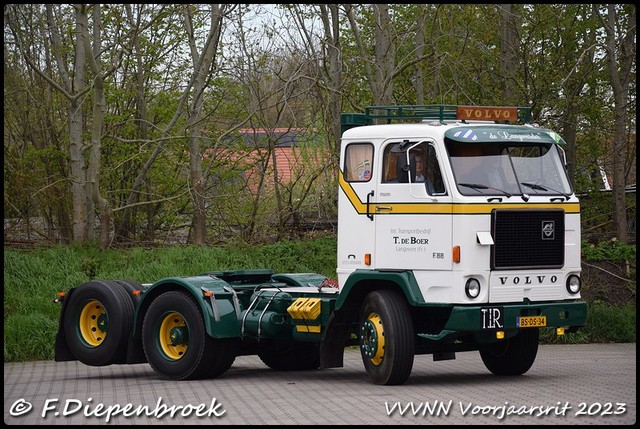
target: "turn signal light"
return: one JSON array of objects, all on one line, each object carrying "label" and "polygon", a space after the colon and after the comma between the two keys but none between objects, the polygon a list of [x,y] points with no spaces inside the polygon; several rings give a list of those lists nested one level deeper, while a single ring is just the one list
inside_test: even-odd
[{"label": "turn signal light", "polygon": [[460,263],[460,246],[453,246],[452,252],[453,262],[456,263]]},{"label": "turn signal light", "polygon": [[372,265],[371,264],[371,254],[368,253],[364,255],[364,264],[368,266]]}]

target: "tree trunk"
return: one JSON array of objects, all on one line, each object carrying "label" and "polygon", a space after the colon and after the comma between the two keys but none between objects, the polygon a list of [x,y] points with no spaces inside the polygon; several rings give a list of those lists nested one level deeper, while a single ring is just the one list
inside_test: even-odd
[{"label": "tree trunk", "polygon": [[561,118],[562,128],[562,136],[567,144],[566,151],[567,163],[566,167],[569,178],[572,183],[575,183],[577,144],[577,105],[569,101]]},{"label": "tree trunk", "polygon": [[[86,194],[85,189],[86,166],[82,151],[83,135],[83,118],[82,109],[79,103],[74,99],[70,104],[68,110],[69,123],[71,183],[73,210],[73,241],[79,243],[85,243],[87,230]],[[84,68],[77,63],[76,73],[81,74],[79,69]]]},{"label": "tree trunk", "polygon": [[[337,4],[332,4],[326,5],[320,4],[320,17],[323,24],[324,34],[326,42],[324,56],[328,65],[326,73],[329,84],[328,91],[328,104],[327,120],[331,127],[331,132],[328,138],[335,157],[339,155],[340,150],[339,143],[341,136],[340,116],[341,112],[342,78],[342,64],[340,60],[342,53],[340,42],[340,32],[339,9]],[[298,19],[301,26],[305,25],[304,19]],[[309,46],[314,44],[309,39]]]},{"label": "tree trunk", "polygon": [[393,81],[395,65],[396,61],[395,56],[395,49],[392,40],[392,35],[388,4],[374,4],[373,6],[375,21],[374,27],[375,43],[375,78],[373,83],[374,93],[374,103],[378,105],[389,105],[393,103]]},{"label": "tree trunk", "polygon": [[[417,19],[417,23],[415,39],[416,50],[415,55],[417,59],[418,59],[424,56],[425,48],[425,28],[427,13],[427,5],[417,5],[419,12]],[[416,66],[414,88],[415,86],[416,100],[416,104],[421,105],[425,104],[424,97],[425,93],[424,88],[424,80],[425,78],[423,65],[419,62]]]},{"label": "tree trunk", "polygon": [[194,30],[192,26],[192,19],[190,5],[185,6],[184,12],[185,24],[190,45],[195,76],[192,100],[188,110],[188,126],[187,131],[190,149],[190,164],[191,192],[193,204],[193,245],[204,245],[206,241],[205,181],[202,172],[201,141],[201,124],[203,105],[203,95],[210,77],[211,71],[215,62],[215,57],[220,38],[223,12],[217,4],[211,4],[209,33],[201,54],[197,53]]},{"label": "tree trunk", "polygon": [[272,158],[273,180],[274,191],[276,200],[277,219],[277,231],[276,240],[280,240],[282,237],[282,233],[285,229],[285,225],[284,225],[286,217],[281,191],[277,160],[277,146],[275,141],[275,137],[270,136],[268,140],[269,140],[270,153]]},{"label": "tree trunk", "polygon": [[[87,12],[84,5],[80,6],[80,13],[78,14],[83,43],[86,51],[93,54],[86,57],[93,73],[94,91],[92,118],[91,143],[89,161],[87,172],[88,191],[90,195],[90,200],[93,204],[89,206],[91,209],[88,214],[91,219],[95,218],[94,207],[98,206],[100,229],[99,249],[106,249],[109,244],[109,234],[111,211],[108,201],[100,194],[101,145],[102,131],[104,119],[105,102],[104,91],[104,78],[98,61],[101,53],[101,39],[100,30],[102,26],[100,15],[100,7],[96,4],[92,8],[93,20],[93,48],[91,45],[89,35]],[[94,234],[92,229],[87,237],[92,238]],[[93,220],[87,224],[92,227],[94,224]]]},{"label": "tree trunk", "polygon": [[[136,118],[137,136],[141,141],[145,141],[149,138],[148,133],[148,124],[152,122],[148,119],[145,91],[145,67],[141,45],[139,32],[135,31],[132,35],[132,55],[135,60],[135,83],[136,103],[135,114]],[[120,220],[116,224],[114,228],[114,240],[119,241],[124,241],[130,239],[134,233],[134,228],[131,220],[135,213],[135,207],[124,207]],[[136,20],[140,17],[134,14],[130,4],[125,4],[124,6],[127,18],[127,23],[130,28],[138,28],[141,23]],[[129,196],[127,203],[135,204],[139,199],[139,192],[132,192]],[[147,218],[147,231],[149,226],[154,224],[153,219]],[[147,216],[155,211],[147,210]],[[148,185],[148,180],[143,177],[143,181]]]},{"label": "tree trunk", "polygon": [[[598,9],[599,5],[594,5],[594,9],[600,18],[606,30],[606,47],[608,68],[614,101],[613,159],[613,197],[614,221],[616,232],[616,237],[619,242],[628,243],[628,231],[625,190],[626,186],[625,165],[626,128],[627,126],[626,115],[631,74],[633,68],[635,53],[635,37],[636,31],[635,6],[630,7],[630,14],[627,20],[627,28],[618,28],[618,21],[616,9],[619,5],[609,4],[606,19],[601,16]],[[621,34],[621,40],[616,40],[616,34]]]},{"label": "tree trunk", "polygon": [[519,46],[519,17],[517,14],[517,7],[512,4],[500,4],[498,7],[501,17],[500,34],[500,71],[504,103],[513,105],[516,101],[513,87],[516,81],[517,61],[517,54]]}]

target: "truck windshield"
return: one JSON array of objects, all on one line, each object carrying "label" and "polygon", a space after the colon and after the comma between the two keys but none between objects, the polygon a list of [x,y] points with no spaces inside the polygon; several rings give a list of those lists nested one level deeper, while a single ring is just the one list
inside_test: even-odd
[{"label": "truck windshield", "polygon": [[464,195],[520,195],[524,194],[539,195],[562,195],[566,197],[572,192],[556,145],[550,144],[513,144],[513,142],[497,143],[462,143],[449,140],[447,146],[453,172],[459,192]]}]

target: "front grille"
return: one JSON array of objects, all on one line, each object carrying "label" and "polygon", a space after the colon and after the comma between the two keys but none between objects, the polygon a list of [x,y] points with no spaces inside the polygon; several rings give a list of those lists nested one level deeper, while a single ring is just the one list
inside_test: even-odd
[{"label": "front grille", "polygon": [[530,210],[511,210],[497,209],[492,211],[492,234],[494,241],[491,252],[491,266],[493,270],[500,269],[554,268],[561,268],[564,264],[564,210],[560,209]]}]

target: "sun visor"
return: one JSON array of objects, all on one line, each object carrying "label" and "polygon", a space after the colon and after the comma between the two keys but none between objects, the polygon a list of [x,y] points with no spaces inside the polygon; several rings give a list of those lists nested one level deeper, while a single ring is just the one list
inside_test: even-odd
[{"label": "sun visor", "polygon": [[565,144],[565,141],[557,134],[550,130],[542,128],[534,128],[519,126],[501,126],[497,127],[487,126],[464,126],[448,129],[445,133],[445,137],[457,142],[468,143],[510,142],[516,144],[520,143],[525,144],[537,143],[556,144]]}]

